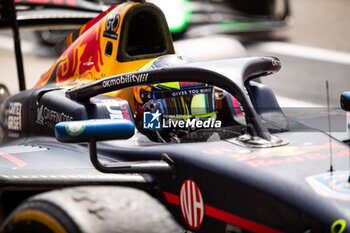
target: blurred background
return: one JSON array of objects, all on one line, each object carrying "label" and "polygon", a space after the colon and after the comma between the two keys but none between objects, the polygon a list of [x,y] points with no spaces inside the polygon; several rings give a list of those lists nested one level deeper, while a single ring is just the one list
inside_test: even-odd
[{"label": "blurred background", "polygon": [[335,0],[331,1],[327,0],[294,0],[290,3],[291,5],[294,25],[287,30],[282,31],[277,34],[287,39],[291,43],[301,44],[310,46],[317,47],[344,52],[350,52],[350,45],[349,41],[350,37],[350,30],[346,30],[350,27],[350,2],[346,0]]},{"label": "blurred background", "polygon": [[286,42],[285,44],[272,43],[252,45],[248,47],[248,51],[249,55],[275,55],[281,59],[283,67],[280,73],[276,75],[279,78],[266,78],[262,81],[269,85],[280,96],[292,98],[295,102],[291,105],[309,106],[310,103],[318,105],[326,105],[326,96],[325,81],[329,79],[331,102],[331,106],[339,106],[339,96],[342,91],[350,90],[350,31],[346,29],[350,27],[350,15],[346,12],[350,12],[350,2],[345,0],[336,0],[332,1],[324,0],[294,0],[290,2],[293,21],[292,26],[286,29],[274,32],[274,39]]},{"label": "blurred background", "polygon": [[[261,81],[271,87],[277,95],[280,105],[297,107],[312,106],[326,106],[326,92],[325,81],[329,80],[330,88],[331,106],[339,107],[339,97],[342,92],[350,89],[350,33],[349,29],[350,23],[350,2],[346,0],[293,0],[289,2],[291,16],[286,24],[282,26],[277,26],[278,30],[249,33],[234,33],[218,31],[213,27],[209,28],[198,14],[191,14],[200,24],[182,33],[174,33],[175,46],[178,53],[193,57],[199,60],[223,59],[246,56],[277,56],[282,62],[282,68],[280,72],[272,76],[264,77]],[[21,32],[27,88],[32,88],[42,74],[50,68],[57,56],[51,46],[46,45],[38,38],[38,34],[28,30],[22,30]],[[17,75],[11,33],[7,31],[0,31],[0,83],[6,84],[12,95],[18,91]],[[198,1],[190,1],[191,5],[206,2],[205,10],[210,8],[209,1]],[[210,14],[215,17],[219,8],[213,8]],[[255,7],[256,1],[252,1],[251,7]],[[217,0],[211,2],[221,2]],[[242,2],[250,2],[246,0]]]}]

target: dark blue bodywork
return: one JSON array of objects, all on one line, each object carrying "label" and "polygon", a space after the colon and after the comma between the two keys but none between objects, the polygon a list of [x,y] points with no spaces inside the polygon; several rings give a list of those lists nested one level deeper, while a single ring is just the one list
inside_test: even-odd
[{"label": "dark blue bodywork", "polygon": [[[349,172],[349,146],[318,130],[294,131],[305,126],[289,121],[282,112],[271,90],[263,84],[252,82],[253,78],[275,72],[279,69],[281,63],[275,58],[246,58],[204,63],[195,63],[181,67],[166,68],[147,71],[148,83],[185,80],[201,81],[206,80],[211,84],[221,87],[240,101],[252,128],[238,137],[232,137],[210,142],[174,143],[140,143],[137,138],[138,132],[131,139],[97,142],[93,132],[81,140],[90,143],[70,144],[57,142],[54,136],[54,128],[61,118],[66,119],[66,123],[59,123],[56,129],[64,131],[69,122],[83,122],[90,119],[105,119],[98,122],[106,122],[110,117],[108,110],[109,106],[128,106],[126,101],[99,95],[113,90],[103,88],[99,82],[66,91],[55,88],[45,88],[26,91],[12,97],[6,102],[2,115],[3,144],[0,150],[0,156],[3,161],[0,168],[1,186],[3,205],[12,195],[25,192],[41,192],[61,187],[88,185],[121,185],[135,187],[146,191],[162,202],[171,212],[180,224],[190,231],[209,232],[349,232],[350,216],[350,187],[348,182]],[[103,165],[96,168],[105,173],[98,172],[90,161],[89,155],[94,154],[94,149],[98,160]],[[18,116],[21,120],[20,128],[7,124],[9,119]],[[261,119],[273,116],[275,129]],[[333,162],[333,171],[329,172],[330,150]],[[109,167],[123,167],[124,171],[105,169]],[[151,166],[141,161],[161,161]],[[2,210],[5,217],[11,209],[10,206]],[[130,118],[131,111],[129,106],[125,117]],[[113,127],[119,128],[117,120]],[[119,75],[108,79],[119,79]],[[127,170],[136,165],[141,167]],[[164,169],[158,166],[170,165]]]}]

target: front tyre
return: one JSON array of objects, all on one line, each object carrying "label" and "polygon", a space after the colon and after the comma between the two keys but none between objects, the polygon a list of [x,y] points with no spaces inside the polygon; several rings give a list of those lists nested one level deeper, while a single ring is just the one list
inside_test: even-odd
[{"label": "front tyre", "polygon": [[8,217],[3,226],[2,233],[21,233],[25,232],[30,233],[80,233],[74,222],[72,221],[70,217],[59,208],[52,203],[44,201],[29,200],[23,204],[18,208]]},{"label": "front tyre", "polygon": [[182,233],[183,230],[174,219],[170,212],[157,200],[144,191],[132,188],[113,186],[88,186],[84,187],[77,187],[51,191],[37,195],[29,199],[19,206],[5,221],[2,227],[4,233],[111,233],[121,232],[126,233]]}]

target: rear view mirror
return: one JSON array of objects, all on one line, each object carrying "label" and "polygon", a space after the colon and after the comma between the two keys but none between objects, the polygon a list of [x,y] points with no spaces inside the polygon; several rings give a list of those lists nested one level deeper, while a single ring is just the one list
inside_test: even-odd
[{"label": "rear view mirror", "polygon": [[109,140],[118,139],[128,139],[134,135],[135,127],[131,121],[123,119],[97,119],[95,120],[87,120],[79,121],[63,122],[56,124],[55,131],[56,137],[59,141],[64,142],[88,142],[92,137],[97,141]]},{"label": "rear view mirror", "polygon": [[127,139],[133,136],[135,131],[135,127],[132,121],[123,119],[99,119],[95,120],[87,120],[56,123],[55,130],[56,138],[60,141],[65,143],[78,142],[89,142],[89,153],[90,159],[94,167],[98,170],[105,173],[171,173],[173,169],[173,161],[165,154],[162,155],[162,160],[157,160],[129,162],[110,162],[106,163],[99,160],[97,150],[97,145],[96,141],[110,140],[115,139]]},{"label": "rear view mirror", "polygon": [[341,107],[344,111],[350,111],[350,91],[346,92],[343,92],[340,97],[340,101]]}]

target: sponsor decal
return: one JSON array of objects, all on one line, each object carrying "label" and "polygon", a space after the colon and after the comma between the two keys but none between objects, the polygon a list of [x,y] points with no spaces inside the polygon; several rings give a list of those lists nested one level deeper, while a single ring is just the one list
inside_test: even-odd
[{"label": "sponsor decal", "polygon": [[234,109],[235,115],[240,116],[244,115],[243,114],[242,111],[242,108],[239,102],[236,98],[231,95],[230,96]]},{"label": "sponsor decal", "polygon": [[108,80],[106,80],[102,82],[102,86],[103,88],[107,88],[117,86],[123,84],[133,83],[137,84],[139,83],[146,82],[148,78],[148,73],[145,73],[141,74],[129,74],[125,75],[115,78]]},{"label": "sponsor decal", "polygon": [[243,108],[238,100],[232,95],[225,92],[217,91],[215,93],[216,100],[220,101],[221,100],[225,99],[225,101],[228,106],[229,110],[231,114],[234,119],[242,124],[246,124],[244,116],[244,112]]},{"label": "sponsor decal", "polygon": [[346,221],[343,219],[339,219],[337,220],[333,223],[331,227],[331,231],[329,232],[334,233],[343,233],[346,227]]},{"label": "sponsor decal", "polygon": [[350,202],[350,182],[348,182],[349,175],[350,171],[337,171],[333,172],[330,172],[317,175],[308,177],[305,179],[318,195],[323,196],[329,198],[341,200]]},{"label": "sponsor decal", "polygon": [[7,129],[11,131],[22,131],[22,122],[21,118],[22,108],[22,103],[18,102],[11,102],[9,105],[8,109],[7,109],[5,114],[7,115]]},{"label": "sponsor decal", "polygon": [[303,162],[309,160],[313,160],[330,159],[329,151],[330,145],[333,149],[332,157],[335,158],[340,157],[349,156],[349,151],[347,146],[339,144],[334,143],[330,144],[326,143],[322,145],[312,145],[292,146],[288,146],[269,148],[253,151],[249,149],[242,150],[236,147],[207,148],[203,150],[203,153],[219,155],[220,154],[224,155],[229,156],[234,159],[238,162],[243,162],[248,165],[255,168],[260,167],[270,166],[290,163],[294,163]]},{"label": "sponsor decal", "polygon": [[83,133],[85,129],[85,125],[84,125],[80,123],[76,122],[77,123],[71,123],[66,125],[65,129],[67,134],[73,137],[75,137],[79,136]]},{"label": "sponsor decal", "polygon": [[186,223],[191,229],[196,230],[200,228],[203,222],[204,216],[204,204],[202,196],[200,190],[198,186],[193,180],[188,179],[183,182],[183,183],[181,187],[180,194],[180,203],[181,211]]},{"label": "sponsor decal", "polygon": [[[163,193],[168,203],[181,207],[181,190],[187,186],[187,192],[183,192],[183,198],[186,198],[187,194],[187,202],[193,195],[195,192],[196,196],[196,205],[192,202],[191,204],[192,207],[191,211],[197,210],[197,212],[191,212],[192,216],[192,226],[194,222],[193,220],[194,214],[196,214],[197,224],[198,226],[198,219],[203,210],[204,213],[203,218],[204,220],[204,215],[217,220],[227,223],[246,230],[250,232],[265,233],[267,232],[272,233],[278,233],[282,232],[275,229],[261,224],[234,214],[225,211],[217,208],[210,205],[204,204],[203,198],[201,197],[202,201],[198,201],[201,193],[198,187],[191,185],[192,181],[195,184],[192,180],[186,180],[183,184],[180,191],[180,197],[179,195],[163,191]],[[190,206],[188,202],[186,206]],[[193,201],[193,199],[189,200]]]},{"label": "sponsor decal", "polygon": [[103,104],[106,108],[109,113],[110,118],[113,119],[126,119],[132,121],[132,120],[128,107],[128,102],[124,100],[120,101],[116,99],[117,100],[105,100],[102,102]]},{"label": "sponsor decal", "polygon": [[74,118],[64,113],[55,111],[47,107],[44,107],[42,104],[41,106],[37,108],[37,115],[36,124],[44,126],[44,125],[50,128],[54,128],[57,123],[65,121],[72,121],[73,119]]},{"label": "sponsor decal", "polygon": [[118,14],[111,13],[108,18],[106,22],[105,29],[103,36],[106,37],[113,39],[117,39],[118,38],[117,31],[119,27],[120,19],[120,15]]},{"label": "sponsor decal", "polygon": [[124,119],[130,120],[131,122],[131,119],[127,105],[124,105],[120,106],[121,111]]},{"label": "sponsor decal", "polygon": [[272,66],[277,67],[275,66],[280,67],[281,67],[281,63],[280,60],[274,59],[272,59]]},{"label": "sponsor decal", "polygon": [[[162,117],[162,114],[160,114],[158,109],[156,112],[146,112],[148,111],[143,112],[143,128],[146,129],[159,129],[164,128],[162,129],[173,128],[190,128],[194,129],[207,128],[220,128],[221,126],[221,122],[220,120],[210,119],[202,119],[194,117],[192,118],[187,117],[189,116],[175,115],[170,115],[166,117]],[[184,118],[188,118],[189,119],[184,119]]]},{"label": "sponsor decal", "polygon": [[[42,86],[48,82],[55,82],[60,83],[68,81],[75,81],[83,77],[84,73],[91,71],[99,73],[103,64],[103,55],[102,50],[100,44],[101,36],[99,35],[101,27],[102,27],[101,23],[97,23],[90,27],[84,25],[81,29],[79,35],[80,35],[64,53],[60,57],[55,64],[50,69],[47,73],[44,74],[35,87],[39,87]],[[87,61],[91,65],[85,65]]]},{"label": "sponsor decal", "polygon": [[191,86],[191,87],[196,86],[203,86],[203,83],[197,82],[180,81],[179,84],[180,82],[180,87],[184,87]]},{"label": "sponsor decal", "polygon": [[198,89],[200,88],[194,89],[182,90],[178,91],[174,91],[171,93],[171,97],[176,97],[183,96],[194,95],[210,93],[212,92],[212,88],[210,87],[206,88],[204,88]]}]

